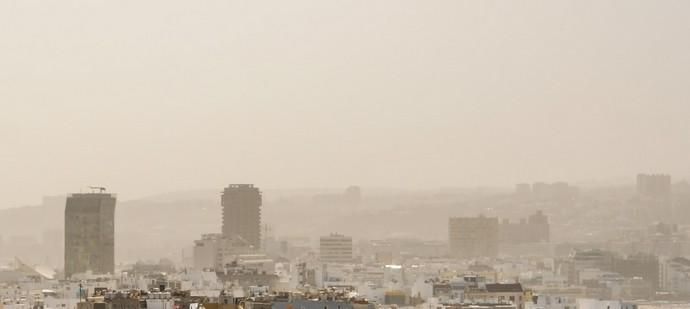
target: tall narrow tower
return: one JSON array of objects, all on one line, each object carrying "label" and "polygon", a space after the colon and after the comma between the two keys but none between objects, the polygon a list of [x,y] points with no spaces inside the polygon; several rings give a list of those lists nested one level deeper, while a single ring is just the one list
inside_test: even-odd
[{"label": "tall narrow tower", "polygon": [[261,210],[262,198],[261,193],[258,188],[251,184],[232,184],[224,189],[221,199],[223,211],[223,221],[222,232],[224,237],[229,238],[233,238],[240,237],[256,248],[260,248],[261,222]]},{"label": "tall narrow tower", "polygon": [[64,263],[65,277],[68,278],[77,273],[82,273],[90,270],[96,274],[114,273],[114,216],[116,201],[115,194],[101,193],[76,193],[67,197],[65,211],[65,238]]}]

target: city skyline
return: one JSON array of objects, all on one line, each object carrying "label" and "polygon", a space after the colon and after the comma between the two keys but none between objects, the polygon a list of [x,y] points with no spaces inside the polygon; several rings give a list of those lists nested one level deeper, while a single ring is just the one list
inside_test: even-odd
[{"label": "city skyline", "polygon": [[268,1],[190,0],[0,0],[0,309],[690,309],[690,0],[541,0],[525,1],[437,0]]}]

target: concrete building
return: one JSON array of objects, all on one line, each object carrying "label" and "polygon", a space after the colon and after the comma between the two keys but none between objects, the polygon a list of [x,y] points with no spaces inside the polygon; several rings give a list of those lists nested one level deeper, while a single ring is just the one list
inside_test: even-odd
[{"label": "concrete building", "polygon": [[261,214],[262,196],[260,190],[251,184],[232,184],[224,189],[221,199],[222,209],[222,233],[225,238],[232,239],[239,237],[243,239],[256,248],[260,248],[261,234]]},{"label": "concrete building", "polygon": [[637,214],[639,219],[645,221],[654,220],[666,222],[676,222],[673,213],[671,187],[671,176],[662,174],[638,174],[636,183],[637,193],[636,202],[637,200]]},{"label": "concrete building", "polygon": [[462,258],[483,257],[496,257],[498,253],[499,229],[499,225],[498,218],[480,216],[478,217],[454,217],[449,219],[449,238],[450,252],[453,256]]},{"label": "concrete building", "polygon": [[550,238],[550,229],[547,216],[540,210],[531,215],[527,219],[523,219],[518,223],[513,223],[506,219],[501,222],[499,229],[499,240],[503,243],[515,244],[549,242]]},{"label": "concrete building", "polygon": [[626,278],[636,278],[648,282],[653,290],[652,292],[656,291],[660,285],[660,263],[658,257],[654,255],[638,253],[639,254],[630,255],[623,258],[617,257],[613,259],[612,271],[620,274]]},{"label": "concrete building", "polygon": [[531,196],[533,200],[538,201],[552,201],[565,202],[574,200],[579,194],[579,189],[565,182],[546,183],[542,182],[537,182],[532,185]]},{"label": "concrete building", "polygon": [[232,264],[242,255],[253,255],[260,254],[259,250],[242,238],[238,236],[230,239],[225,237],[221,234],[203,234],[200,240],[194,240],[193,254],[194,252],[194,269],[199,270],[208,270],[212,269],[219,271]]},{"label": "concrete building", "polygon": [[193,261],[194,269],[199,270],[215,269],[218,263],[219,251],[219,247],[222,243],[222,234],[203,234],[200,240],[194,240],[193,255]]},{"label": "concrete building", "polygon": [[485,286],[481,288],[466,288],[464,295],[464,302],[483,304],[510,304],[515,305],[516,308],[523,309],[526,300],[524,296],[524,291],[522,285],[519,283],[494,283],[490,284],[485,284]]},{"label": "concrete building", "polygon": [[322,236],[320,239],[319,249],[321,262],[326,263],[348,263],[353,261],[353,251],[352,238],[340,234],[334,233],[327,236]]},{"label": "concrete building", "polygon": [[671,192],[671,176],[663,174],[637,174],[637,180],[636,185],[638,194],[643,196],[660,197],[665,197],[670,196]]},{"label": "concrete building", "polygon": [[66,279],[75,274],[90,271],[96,274],[114,273],[114,217],[116,201],[115,195],[106,193],[80,193],[67,196],[65,211],[65,250],[64,267]]},{"label": "concrete building", "polygon": [[683,257],[676,257],[678,258],[669,259],[662,262],[660,266],[660,287],[664,290],[680,295],[686,296],[690,295],[690,260]]}]

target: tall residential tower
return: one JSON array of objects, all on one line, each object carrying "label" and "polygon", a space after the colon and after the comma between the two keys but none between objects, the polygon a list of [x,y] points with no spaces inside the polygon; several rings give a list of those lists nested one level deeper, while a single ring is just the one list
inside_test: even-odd
[{"label": "tall residential tower", "polygon": [[79,193],[67,196],[65,211],[65,239],[64,262],[65,277],[69,278],[74,274],[83,273],[89,270],[96,274],[114,273],[114,216],[116,201],[115,195],[104,193]]},{"label": "tall residential tower", "polygon": [[262,198],[260,190],[251,184],[232,184],[224,189],[221,199],[223,221],[222,232],[223,236],[227,238],[235,238],[240,237],[256,248],[260,248],[261,220],[261,210]]}]

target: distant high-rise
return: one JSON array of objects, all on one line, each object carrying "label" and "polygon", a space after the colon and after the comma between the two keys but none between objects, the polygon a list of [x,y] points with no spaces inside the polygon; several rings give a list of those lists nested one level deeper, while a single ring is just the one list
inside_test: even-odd
[{"label": "distant high-rise", "polygon": [[496,257],[498,253],[499,229],[499,225],[498,218],[480,216],[478,217],[455,217],[449,219],[449,237],[450,253],[454,256],[463,258],[482,257]]},{"label": "distant high-rise", "polygon": [[223,214],[222,233],[225,238],[235,238],[240,237],[256,248],[260,248],[261,234],[261,212],[262,198],[260,190],[251,184],[232,184],[223,190],[221,201]]},{"label": "distant high-rise", "polygon": [[550,238],[550,227],[548,221],[548,217],[539,209],[535,214],[528,216],[528,224],[530,233],[533,235],[532,239],[541,242],[549,242]]},{"label": "distant high-rise", "polygon": [[539,209],[537,212],[531,215],[526,219],[522,219],[517,223],[510,222],[510,219],[503,219],[503,222],[499,226],[499,242],[512,245],[517,244],[549,242],[550,236],[550,230],[547,216]]},{"label": "distant high-rise", "polygon": [[351,186],[346,188],[344,195],[344,199],[346,202],[355,204],[360,202],[361,200],[361,190],[359,186]]},{"label": "distant high-rise", "polygon": [[353,250],[352,237],[346,236],[335,233],[328,236],[320,237],[319,249],[320,259],[322,263],[351,263],[353,260]]},{"label": "distant high-rise", "polygon": [[114,273],[114,216],[116,199],[114,195],[106,193],[80,193],[67,196],[65,211],[65,241],[64,264],[65,275],[67,279],[74,274],[90,271],[96,274]]},{"label": "distant high-rise", "polygon": [[666,222],[675,222],[677,218],[673,217],[671,185],[671,176],[663,174],[638,174],[636,184],[637,189],[638,217],[643,220],[654,220]]},{"label": "distant high-rise", "polygon": [[531,185],[527,183],[520,183],[515,186],[515,195],[518,197],[522,199],[528,199],[531,197],[532,191]]},{"label": "distant high-rise", "polygon": [[559,203],[562,205],[571,203],[576,200],[579,194],[578,188],[565,182],[546,183],[544,182],[536,182],[531,185],[527,183],[520,183],[515,186],[515,197],[522,201],[526,201],[530,200],[534,201],[554,203]]},{"label": "distant high-rise", "polygon": [[648,175],[646,174],[637,174],[637,193],[642,196],[651,197],[655,197],[668,198],[671,194],[671,175],[657,174]]}]

